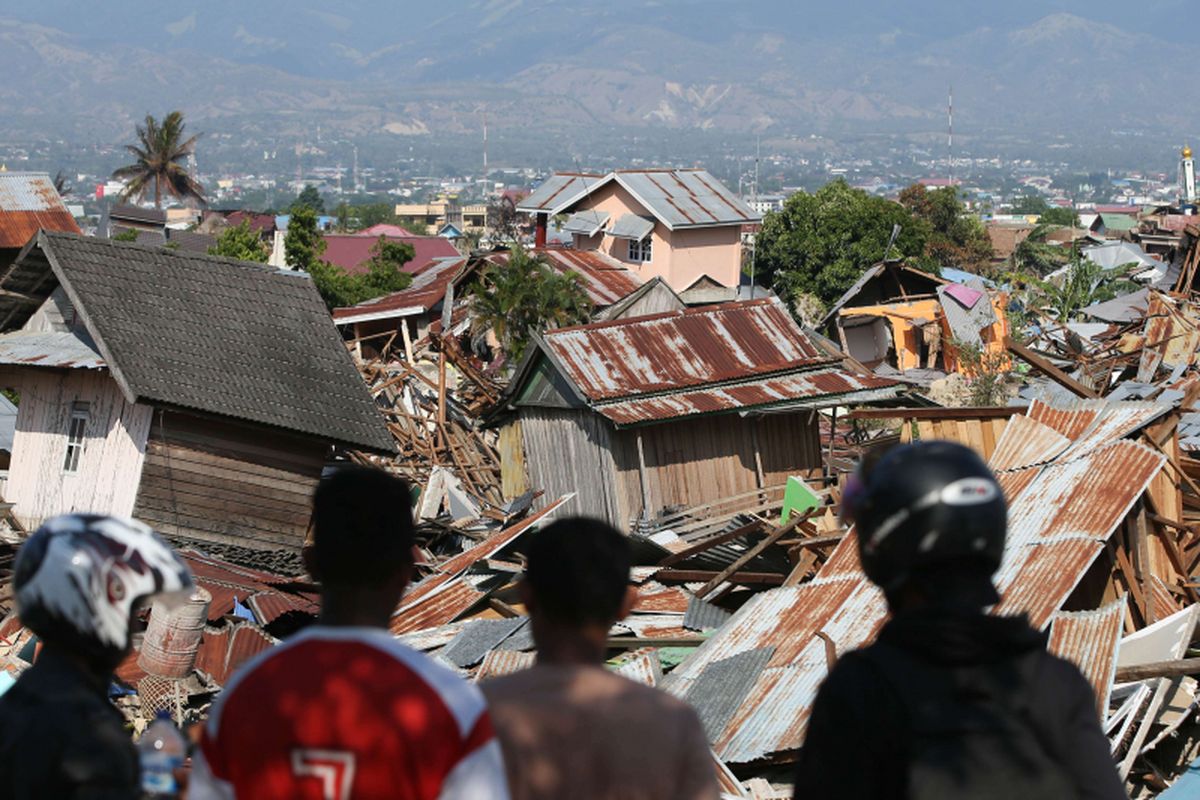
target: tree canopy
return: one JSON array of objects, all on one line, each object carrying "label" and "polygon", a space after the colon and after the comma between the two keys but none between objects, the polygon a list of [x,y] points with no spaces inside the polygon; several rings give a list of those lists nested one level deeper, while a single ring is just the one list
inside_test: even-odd
[{"label": "tree canopy", "polygon": [[208,249],[209,254],[253,262],[267,263],[271,252],[258,232],[251,227],[247,219],[238,225],[228,227],[221,231],[217,238],[216,244]]},{"label": "tree canopy", "polygon": [[1079,216],[1073,208],[1058,207],[1048,208],[1048,209],[1040,215],[1039,223],[1052,225],[1065,226],[1080,226]]},{"label": "tree canopy", "polygon": [[136,127],[137,144],[125,145],[126,150],[135,157],[134,163],[114,170],[112,178],[127,182],[120,198],[142,198],[152,187],[156,208],[161,208],[163,191],[180,200],[204,203],[204,188],[186,169],[187,158],[194,153],[198,134],[185,139],[185,124],[181,111],[171,111],[160,121],[148,114],[143,124]]},{"label": "tree canopy", "polygon": [[293,214],[297,208],[305,207],[313,211],[317,215],[325,214],[325,206],[324,201],[315,186],[307,184],[290,206],[290,210]]},{"label": "tree canopy", "polygon": [[311,272],[313,265],[319,261],[325,250],[326,244],[318,231],[316,212],[307,206],[296,206],[291,212],[284,244],[287,264],[293,269]]},{"label": "tree canopy", "polygon": [[992,255],[991,241],[981,221],[975,216],[966,212],[955,187],[947,187],[931,190],[920,184],[913,184],[900,192],[899,201],[914,217],[928,224],[929,232],[924,251],[925,259],[939,266],[955,267],[977,272],[988,269]]},{"label": "tree canopy", "polygon": [[289,265],[309,273],[319,293],[329,309],[351,306],[407,288],[412,284],[412,275],[402,270],[403,266],[412,260],[415,254],[411,245],[390,241],[381,236],[372,249],[365,274],[352,274],[322,259],[326,244],[316,230],[315,215],[310,209],[302,208],[293,213],[285,240],[285,249]]},{"label": "tree canopy", "polygon": [[790,304],[803,293],[814,295],[826,304],[833,302],[860,277],[863,271],[884,258],[894,225],[900,225],[900,232],[888,257],[909,259],[916,265],[931,269],[936,267],[925,259],[925,246],[930,234],[930,224],[915,217],[900,204],[857,190],[838,179],[813,193],[796,193],[787,199],[782,210],[767,214],[756,238],[756,269],[761,278]]},{"label": "tree canopy", "polygon": [[530,332],[588,322],[592,312],[592,305],[579,275],[573,272],[558,273],[542,258],[517,247],[504,265],[494,264],[486,268],[469,290],[475,322],[475,334],[488,330],[493,332],[506,354],[514,361],[521,358],[531,341]]},{"label": "tree canopy", "polygon": [[1018,215],[1041,215],[1045,213],[1049,210],[1050,206],[1041,196],[1035,195],[1026,195],[1014,199],[1011,205],[1011,213]]}]

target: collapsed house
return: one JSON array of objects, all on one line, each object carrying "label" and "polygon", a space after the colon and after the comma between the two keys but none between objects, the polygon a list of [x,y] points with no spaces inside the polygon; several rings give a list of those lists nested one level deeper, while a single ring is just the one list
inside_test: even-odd
[{"label": "collapsed house", "polygon": [[548,331],[540,336],[509,386],[505,406],[502,463],[525,466],[532,486],[543,489],[550,498],[575,491],[574,510],[626,528],[636,519],[650,519],[667,509],[783,484],[790,475],[820,473],[823,468],[816,409],[894,397],[901,389],[895,381],[857,372],[819,348],[775,298],[712,306]]},{"label": "collapsed house", "polygon": [[925,385],[936,379],[963,368],[959,351],[962,346],[974,347],[985,354],[1003,356],[1009,331],[1005,310],[1007,295],[988,289],[981,280],[966,284],[955,283],[896,261],[883,261],[866,270],[831,308],[821,326],[847,355],[881,374]]},{"label": "collapsed house", "polygon": [[19,399],[10,468],[3,495],[28,529],[55,513],[86,511],[138,517],[167,534],[186,540],[274,548],[299,546],[306,534],[310,493],[336,447],[393,453],[395,445],[311,282],[304,275],[233,260],[43,231],[0,277],[0,383]]}]

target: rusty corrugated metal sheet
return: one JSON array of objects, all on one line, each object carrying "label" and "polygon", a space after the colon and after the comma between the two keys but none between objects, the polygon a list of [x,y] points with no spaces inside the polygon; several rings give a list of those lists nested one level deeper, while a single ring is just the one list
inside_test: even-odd
[{"label": "rusty corrugated metal sheet", "polygon": [[1055,458],[1070,446],[1071,440],[1049,427],[1022,414],[1016,414],[1009,418],[989,461],[989,467],[994,471],[1014,470],[1045,463]]},{"label": "rusty corrugated metal sheet", "polygon": [[996,615],[1011,615],[1026,614],[1033,628],[1042,629],[1046,627],[1055,611],[1060,608],[1094,560],[1104,549],[1103,543],[1092,537],[1079,536],[1067,538],[1059,538],[1012,548],[1013,557],[994,578],[1003,600],[993,609]]},{"label": "rusty corrugated metal sheet", "polygon": [[219,628],[206,627],[202,635],[202,639],[194,667],[198,671],[208,675],[214,681],[222,684],[227,676],[225,666],[233,628],[230,624]]},{"label": "rusty corrugated metal sheet", "polygon": [[398,635],[439,626],[454,621],[487,595],[483,592],[479,591],[466,580],[461,578],[449,583],[441,590],[431,594],[393,616],[390,629],[393,634]]},{"label": "rusty corrugated metal sheet", "polygon": [[81,232],[72,216],[63,203],[48,174],[28,172],[0,172],[0,248],[20,248],[36,235],[39,229],[75,233]]},{"label": "rusty corrugated metal sheet", "polygon": [[680,587],[669,587],[653,582],[648,582],[638,587],[637,600],[633,612],[657,612],[686,613],[691,596]]},{"label": "rusty corrugated metal sheet", "polygon": [[[642,283],[641,279],[624,264],[602,252],[591,250],[577,250],[554,246],[532,249],[531,254],[542,257],[558,273],[574,272],[579,275],[590,300],[595,306],[603,308],[613,305],[639,288]],[[501,265],[507,263],[509,253],[500,252],[486,256],[489,262]]]},{"label": "rusty corrugated metal sheet", "polygon": [[268,625],[287,613],[300,613],[315,616],[319,613],[319,603],[310,597],[276,592],[261,592],[249,597],[246,603],[254,613],[260,624]]},{"label": "rusty corrugated metal sheet", "polygon": [[1058,612],[1053,616],[1047,650],[1076,664],[1092,686],[1096,695],[1098,716],[1102,721],[1107,715],[1112,684],[1116,669],[1117,653],[1123,627],[1126,599],[1122,597],[1096,610],[1079,612]]},{"label": "rusty corrugated metal sheet", "polygon": [[0,364],[62,368],[98,369],[105,367],[106,363],[95,347],[76,334],[68,332],[37,332],[16,331],[0,335]]},{"label": "rusty corrugated metal sheet", "polygon": [[1048,426],[1072,441],[1076,441],[1101,413],[1103,402],[1077,401],[1065,404],[1059,403],[1052,405],[1041,400],[1035,400],[1030,403],[1026,413],[1032,419]]},{"label": "rusty corrugated metal sheet", "polygon": [[839,369],[819,369],[795,374],[765,378],[736,384],[613,402],[595,405],[596,411],[620,426],[656,421],[663,421],[691,415],[725,412],[740,409],[787,407],[790,403],[809,404],[819,398],[828,398],[830,403],[847,402],[858,393],[892,389],[899,390],[899,384],[892,380],[871,375],[855,375]]},{"label": "rusty corrugated metal sheet", "polygon": [[612,671],[629,679],[650,686],[657,686],[663,675],[661,663],[657,649],[653,648],[643,648],[626,654],[621,663],[612,667]]},{"label": "rusty corrugated metal sheet", "polygon": [[474,681],[477,682],[514,673],[532,667],[536,661],[536,656],[535,652],[492,650],[485,655],[474,676]]},{"label": "rusty corrugated metal sheet", "polygon": [[435,260],[415,277],[411,285],[406,289],[349,307],[334,309],[332,313],[335,322],[341,324],[393,318],[426,313],[443,301],[450,284],[466,264],[466,258],[440,258]]},{"label": "rusty corrugated metal sheet", "polygon": [[824,363],[827,359],[800,329],[778,299],[769,299],[732,303],[549,331],[543,336],[551,354],[590,401],[599,401],[766,375],[771,373]]},{"label": "rusty corrugated metal sheet", "polygon": [[225,666],[226,677],[231,676],[242,665],[260,653],[274,646],[278,641],[254,625],[244,624],[237,627],[231,634]]}]

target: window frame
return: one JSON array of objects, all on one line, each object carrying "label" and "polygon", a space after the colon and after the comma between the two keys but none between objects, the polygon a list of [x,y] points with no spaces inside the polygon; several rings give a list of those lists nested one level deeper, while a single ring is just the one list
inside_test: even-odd
[{"label": "window frame", "polygon": [[636,263],[651,263],[653,254],[652,247],[652,234],[648,234],[643,240],[628,239],[627,260]]},{"label": "window frame", "polygon": [[90,403],[85,401],[74,401],[68,421],[66,448],[62,468],[62,474],[77,474],[85,447],[87,426],[90,419]]}]

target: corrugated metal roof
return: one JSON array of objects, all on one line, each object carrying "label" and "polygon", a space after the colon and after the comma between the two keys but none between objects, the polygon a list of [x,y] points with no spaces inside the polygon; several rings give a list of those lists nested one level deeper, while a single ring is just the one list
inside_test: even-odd
[{"label": "corrugated metal roof", "polygon": [[794,407],[814,407],[816,401],[823,398],[830,404],[846,404],[859,401],[858,392],[871,392],[870,399],[878,399],[876,392],[887,390],[883,396],[890,396],[899,392],[900,385],[889,379],[871,375],[857,375],[839,369],[829,368],[715,387],[595,405],[596,411],[620,426],[656,421],[661,421],[699,414],[718,413],[744,409],[769,408],[776,410]]},{"label": "corrugated metal roof", "polygon": [[335,323],[346,324],[381,319],[387,319],[426,313],[443,301],[449,285],[460,272],[466,263],[466,258],[438,258],[415,277],[411,285],[406,289],[349,307],[334,309],[332,313]]},{"label": "corrugated metal roof", "polygon": [[754,223],[761,221],[761,217],[719,181],[706,171],[698,169],[661,169],[657,170],[624,170],[601,175],[559,173],[546,180],[516,207],[521,211],[553,215],[566,211],[575,203],[614,180],[627,191],[649,212],[671,229]]},{"label": "corrugated metal roof", "polygon": [[[543,257],[549,265],[559,273],[574,272],[581,278],[590,301],[597,307],[607,307],[623,299],[643,285],[641,279],[621,262],[599,251],[591,250],[577,250],[561,247],[552,246],[533,250],[532,254]],[[508,253],[494,253],[487,257],[488,261],[498,264],[507,263]]]},{"label": "corrugated metal roof", "polygon": [[33,172],[0,172],[0,248],[21,248],[41,229],[75,233],[81,232],[64,204],[48,174]]},{"label": "corrugated metal roof", "polygon": [[398,635],[443,625],[453,621],[466,612],[487,595],[483,592],[479,591],[465,579],[459,579],[449,583],[444,589],[430,595],[419,602],[396,614],[392,619],[390,629],[393,634]]},{"label": "corrugated metal roof", "polygon": [[493,650],[485,655],[482,662],[476,672],[474,678],[476,682],[517,672],[533,666],[536,662],[536,654],[531,652]]},{"label": "corrugated metal roof", "polygon": [[1066,450],[1071,441],[1053,429],[1022,414],[1014,414],[1008,421],[989,460],[989,467],[996,472],[1019,469],[1049,462]]},{"label": "corrugated metal roof", "polygon": [[582,210],[569,217],[563,225],[562,230],[566,232],[590,237],[596,234],[608,221],[610,217],[609,213],[596,210]]},{"label": "corrugated metal roof", "polygon": [[719,740],[731,718],[742,704],[771,658],[774,648],[768,646],[740,652],[724,659],[709,663],[697,677],[684,699],[695,709],[710,741]]},{"label": "corrugated metal roof", "polygon": [[668,613],[685,613],[688,608],[692,596],[679,587],[669,587],[650,581],[638,587],[637,598],[633,612]]},{"label": "corrugated metal roof", "polygon": [[625,655],[618,665],[612,666],[612,671],[629,679],[650,686],[657,686],[663,676],[662,666],[657,649],[651,648],[642,648]]},{"label": "corrugated metal roof", "polygon": [[699,308],[549,331],[543,337],[552,355],[589,400],[597,401],[752,377],[826,362],[824,355],[805,335],[779,300],[773,298]]},{"label": "corrugated metal roof", "polygon": [[980,330],[994,324],[997,319],[990,297],[985,291],[981,291],[982,296],[969,308],[957,300],[955,296],[957,283],[945,286],[939,286],[936,291],[948,325],[955,338],[967,343],[979,346],[983,344],[980,334]]},{"label": "corrugated metal roof", "polygon": [[685,629],[701,631],[719,628],[732,617],[731,612],[704,601],[694,596],[690,596],[682,625]]},{"label": "corrugated metal roof", "polygon": [[618,218],[608,231],[609,235],[618,238],[641,241],[653,231],[655,224],[655,220],[628,213]]},{"label": "corrugated metal roof", "polygon": [[237,626],[231,635],[225,667],[226,675],[231,675],[242,665],[260,653],[275,645],[278,641],[254,625],[245,624]]},{"label": "corrugated metal roof", "polygon": [[1112,684],[1116,668],[1117,654],[1122,631],[1126,600],[1124,596],[1096,610],[1079,612],[1058,612],[1053,616],[1047,650],[1076,664],[1092,686],[1096,696],[1098,717],[1103,720],[1107,715]]},{"label": "corrugated metal roof", "polygon": [[260,624],[265,625],[270,624],[285,614],[292,613],[308,614],[314,617],[319,613],[319,604],[310,597],[306,597],[278,592],[261,592],[249,597],[246,603],[254,613]]},{"label": "corrugated metal roof", "polygon": [[575,496],[571,493],[560,498],[505,529],[485,539],[485,540],[440,564],[435,568],[440,574],[453,576],[461,573],[477,562],[490,557],[536,525],[540,521],[549,517],[561,506]]},{"label": "corrugated metal roof", "polygon": [[51,332],[15,331],[10,333],[0,334],[0,364],[7,364],[61,368],[74,368],[95,369],[104,368],[106,363],[94,345],[73,332],[59,331]]}]

